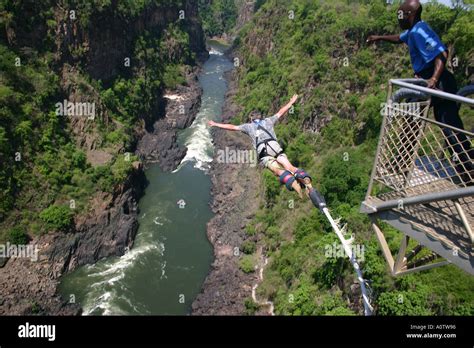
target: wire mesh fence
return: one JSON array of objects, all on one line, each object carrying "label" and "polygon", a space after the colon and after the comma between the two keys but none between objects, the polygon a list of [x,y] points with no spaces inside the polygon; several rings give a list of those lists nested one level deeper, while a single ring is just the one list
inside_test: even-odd
[{"label": "wire mesh fence", "polygon": [[[435,120],[430,107],[431,101],[429,94],[425,94],[425,98],[398,103],[390,101],[393,94],[393,86],[391,86],[389,100],[383,111],[383,120],[377,153],[365,202],[370,206],[376,207],[387,202],[399,202],[399,206],[394,206],[391,210],[397,214],[399,221],[410,224],[411,228],[422,232],[431,239],[435,240],[452,252],[452,257],[462,257],[474,263],[474,196],[463,194],[445,199],[424,200],[417,203],[404,204],[407,198],[427,197],[431,194],[470,191],[474,183],[474,158],[473,133]],[[461,102],[467,101],[472,108],[473,101],[465,98]],[[447,99],[455,99],[455,95],[447,95]]]},{"label": "wire mesh fence", "polygon": [[429,101],[418,102],[387,104],[384,112],[385,116],[378,154],[376,160],[376,171],[373,179],[398,192],[401,197],[405,197],[469,186],[474,183],[474,167],[471,158],[472,147],[471,140],[472,133],[439,123],[429,118]]}]

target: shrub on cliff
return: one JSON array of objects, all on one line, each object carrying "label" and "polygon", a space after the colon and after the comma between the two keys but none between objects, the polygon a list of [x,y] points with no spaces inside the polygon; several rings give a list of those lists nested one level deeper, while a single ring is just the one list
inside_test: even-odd
[{"label": "shrub on cliff", "polygon": [[251,240],[246,240],[242,245],[242,251],[246,254],[253,254],[256,250],[256,246],[255,242]]},{"label": "shrub on cliff", "polygon": [[73,214],[70,208],[64,206],[52,205],[42,211],[39,215],[40,219],[46,224],[47,229],[52,230],[65,230],[72,225],[73,218]]},{"label": "shrub on cliff", "polygon": [[239,266],[241,270],[245,273],[251,273],[255,271],[255,260],[253,256],[251,255],[246,255],[242,257],[239,263]]},{"label": "shrub on cliff", "polygon": [[370,161],[366,159],[365,154],[358,148],[357,150],[349,149],[346,151],[339,151],[333,155],[327,157],[322,170],[321,192],[325,195],[326,199],[330,205],[338,205],[342,203],[347,203],[353,206],[357,206],[362,201],[367,189],[371,165]]},{"label": "shrub on cliff", "polygon": [[27,244],[28,240],[28,236],[23,228],[19,226],[14,226],[16,227],[11,228],[8,233],[8,241],[12,244],[18,245],[22,245]]},{"label": "shrub on cliff", "polygon": [[248,298],[244,300],[245,309],[245,313],[248,315],[255,315],[255,314],[260,308],[260,306],[256,303],[254,302],[252,298]]},{"label": "shrub on cliff", "polygon": [[265,195],[267,203],[270,204],[274,203],[276,198],[278,195],[280,191],[280,186],[279,182],[275,180],[275,176],[268,171],[264,171],[262,177],[263,182],[265,189]]},{"label": "shrub on cliff", "polygon": [[133,162],[138,160],[138,156],[132,156],[129,154],[125,154],[123,155],[119,155],[111,166],[111,172],[116,184],[122,183],[128,176],[133,169]]}]

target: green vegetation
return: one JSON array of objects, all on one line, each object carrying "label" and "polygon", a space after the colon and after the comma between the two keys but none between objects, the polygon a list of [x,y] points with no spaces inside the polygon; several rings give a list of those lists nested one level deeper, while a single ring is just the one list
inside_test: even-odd
[{"label": "green vegetation", "polygon": [[230,31],[234,27],[237,16],[237,9],[235,0],[199,0],[199,10],[202,22],[202,26],[207,37],[219,36]]},{"label": "green vegetation", "polygon": [[28,238],[26,233],[24,229],[23,228],[19,226],[14,226],[16,227],[11,228],[9,232],[8,233],[8,242],[15,245],[23,245],[27,243],[28,242]]},{"label": "green vegetation", "polygon": [[39,215],[40,219],[44,221],[47,225],[49,229],[58,230],[65,230],[71,225],[72,221],[72,213],[70,208],[63,206],[59,206],[53,205],[43,210]]},{"label": "green vegetation", "polygon": [[[385,100],[388,78],[412,76],[407,47],[380,43],[376,47],[365,45],[365,38],[372,33],[400,33],[396,17],[396,5],[388,6],[385,1],[342,1],[270,0],[259,3],[259,9],[252,21],[244,27],[236,41],[238,55],[242,63],[238,70],[239,89],[236,100],[244,110],[232,120],[236,124],[245,121],[249,112],[256,109],[269,116],[296,93],[300,95],[293,114],[288,114],[276,128],[276,132],[292,162],[308,171],[323,194],[335,216],[340,216],[356,239],[355,243],[364,246],[364,258],[361,262],[365,278],[370,280],[376,313],[382,315],[474,315],[474,279],[453,265],[395,278],[391,277],[367,217],[357,212],[366,192],[381,123],[380,106]],[[263,172],[261,180],[264,187],[266,204],[262,206],[246,229],[249,236],[257,236],[271,258],[258,291],[259,295],[274,302],[276,314],[307,315],[352,315],[361,312],[360,305],[348,306],[348,300],[354,296],[350,286],[356,283],[353,270],[348,260],[338,257],[326,257],[327,249],[338,240],[321,214],[308,202],[295,202],[293,208],[287,203],[296,196],[288,192],[269,172]],[[453,69],[460,87],[469,81],[466,68],[472,65],[472,57],[473,13],[449,8],[439,4],[424,5],[423,17],[440,35],[446,44],[454,46],[460,65]],[[389,245],[395,252],[401,237],[400,233],[386,226]],[[290,11],[294,11],[294,19],[289,19]]]},{"label": "green vegetation", "polygon": [[32,315],[38,315],[42,313],[43,311],[43,310],[40,304],[37,304],[39,303],[35,301],[31,301],[30,306],[31,304],[30,310]]},{"label": "green vegetation", "polygon": [[254,242],[250,240],[246,240],[242,245],[242,251],[246,254],[253,254],[256,250],[256,246],[255,242]]},{"label": "green vegetation", "polygon": [[253,315],[259,310],[260,306],[254,302],[252,298],[247,298],[244,302],[245,307],[246,311],[245,313],[248,315]]},{"label": "green vegetation", "polygon": [[241,270],[245,273],[251,273],[255,271],[255,264],[256,266],[255,257],[252,255],[245,255],[240,259],[239,264],[239,266]]}]

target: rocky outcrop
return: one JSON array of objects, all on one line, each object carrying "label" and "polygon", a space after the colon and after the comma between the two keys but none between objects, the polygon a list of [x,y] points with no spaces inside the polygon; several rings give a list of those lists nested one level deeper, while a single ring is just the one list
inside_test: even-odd
[{"label": "rocky outcrop", "polygon": [[[214,248],[215,259],[211,266],[211,270],[206,278],[201,291],[193,303],[192,308],[192,313],[198,315],[236,315],[245,313],[244,300],[251,299],[252,285],[257,281],[257,273],[245,274],[239,268],[239,262],[242,252],[235,252],[247,237],[245,228],[258,208],[261,198],[257,168],[246,164],[235,164],[217,163],[217,150],[225,147],[250,150],[251,146],[247,137],[240,133],[228,132],[218,129],[213,129],[213,140],[215,147],[215,154],[210,173],[212,180],[212,199],[211,207],[215,215],[207,225],[207,235]],[[235,76],[227,75],[229,82],[229,88],[223,110],[223,122],[227,121],[239,111],[232,100],[236,90]]]},{"label": "rocky outcrop", "polygon": [[127,250],[131,248],[138,228],[138,200],[142,196],[146,180],[142,168],[137,167],[124,183],[120,185],[113,194],[98,192],[91,201],[89,212],[76,218],[76,232],[71,234],[62,234],[55,237],[48,251],[49,259],[53,266],[53,275],[56,277],[81,265],[93,263],[102,258],[113,255],[120,256]]},{"label": "rocky outcrop", "polygon": [[28,245],[37,247],[38,253],[38,261],[28,258],[11,258],[0,271],[0,314],[26,315],[31,314],[51,314],[62,315],[79,314],[81,309],[77,305],[65,302],[56,292],[60,276],[65,273],[85,264],[93,263],[102,258],[113,255],[122,256],[125,251],[132,247],[135,236],[138,229],[138,200],[144,189],[145,179],[142,169],[139,165],[135,165],[135,169],[123,184],[116,188],[113,194],[99,192],[91,201],[91,205],[88,212],[77,217],[73,231],[52,233],[39,237]]},{"label": "rocky outcrop", "polygon": [[[159,37],[170,23],[180,24],[189,35],[190,50],[196,53],[198,57],[205,54],[205,40],[199,19],[197,5],[195,1],[188,0],[183,2],[181,7],[178,3],[169,2],[163,3],[151,2],[136,15],[120,13],[116,1],[104,10],[94,9],[92,14],[87,14],[90,22],[85,31],[79,23],[80,16],[86,16],[80,9],[71,8],[67,9],[57,8],[55,14],[56,20],[59,24],[56,29],[55,35],[60,62],[73,62],[79,59],[91,77],[107,82],[119,75],[126,73],[128,69],[123,65],[126,57],[131,58],[135,49],[135,42],[137,37],[146,31]],[[76,20],[71,18],[70,10],[75,11]],[[78,58],[77,51],[85,52]],[[138,64],[138,61],[131,61],[131,64]]]},{"label": "rocky outcrop", "polygon": [[[61,315],[76,315],[81,313],[80,307],[64,299],[57,295],[58,280],[51,273],[50,261],[43,255],[37,262],[26,258],[11,258],[4,267],[0,269],[0,315],[46,315],[50,314]],[[29,245],[37,245],[41,254],[51,241],[49,235]]]},{"label": "rocky outcrop", "polygon": [[145,131],[138,143],[136,153],[148,163],[154,162],[159,164],[160,168],[165,171],[172,171],[177,167],[186,154],[186,147],[182,146],[177,143],[177,134],[179,130],[189,127],[193,123],[201,104],[201,98],[202,90],[198,83],[197,76],[199,69],[195,69],[187,75],[187,84],[183,86],[178,86],[176,90],[165,91],[164,99],[165,117],[159,119],[154,123],[151,132]]},{"label": "rocky outcrop", "polygon": [[254,14],[255,10],[255,1],[241,0],[237,0],[236,3],[238,10],[238,15],[236,21],[235,28],[234,26],[233,31],[234,33],[238,33],[243,26],[251,20]]}]

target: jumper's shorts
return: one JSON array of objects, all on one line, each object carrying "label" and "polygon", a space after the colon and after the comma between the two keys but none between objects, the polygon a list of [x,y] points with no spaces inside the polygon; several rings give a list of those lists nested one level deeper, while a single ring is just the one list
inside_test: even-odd
[{"label": "jumper's shorts", "polygon": [[[277,161],[277,159],[275,157],[271,156],[265,156],[260,159],[259,163],[262,167],[269,168],[272,163]],[[286,154],[283,153],[278,156],[279,157],[287,157]]]},{"label": "jumper's shorts", "polygon": [[267,146],[266,150],[268,155],[263,157],[259,160],[259,164],[264,167],[269,168],[269,167],[272,163],[276,161],[276,158],[282,156],[286,157],[286,154],[282,153],[279,156],[278,153],[282,152],[282,149],[280,145],[276,141],[272,141],[267,144]]},{"label": "jumper's shorts", "polygon": [[283,150],[278,142],[274,140],[270,141],[265,145],[261,145],[257,150],[257,153],[260,153],[261,150],[262,152],[263,146],[267,146],[266,147],[267,156],[260,158],[259,163],[262,167],[268,168],[272,163],[276,161],[277,157],[282,156],[286,156],[283,152]]}]

